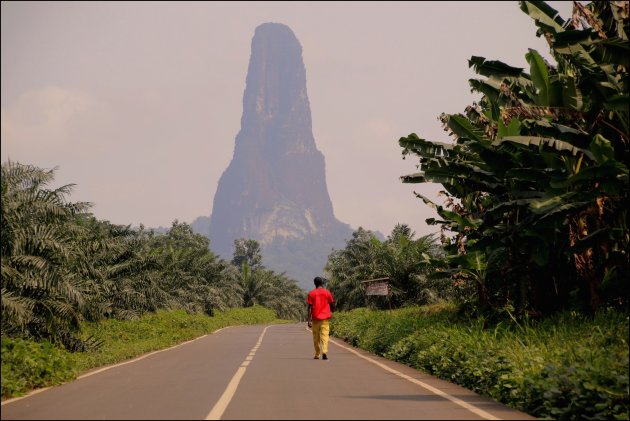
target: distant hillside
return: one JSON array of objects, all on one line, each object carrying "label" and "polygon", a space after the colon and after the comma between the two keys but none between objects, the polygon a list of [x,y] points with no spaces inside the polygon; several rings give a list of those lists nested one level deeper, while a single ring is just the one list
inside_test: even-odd
[{"label": "distant hillside", "polygon": [[[213,207],[208,230],[211,249],[225,259],[231,259],[234,240],[241,238],[255,239],[261,245],[264,265],[276,271],[285,272],[302,286],[311,286],[313,277],[321,275],[329,253],[334,248],[345,247],[345,240],[351,237],[352,229],[335,218],[325,179],[325,158],[316,146],[312,131],[311,111],[306,88],[306,72],[302,57],[302,46],[289,26],[277,23],[266,23],[256,27],[251,46],[251,53],[243,98],[243,111],[240,130],[236,136],[233,158],[220,178],[213,201]],[[198,220],[196,230],[205,230],[205,220]]]}]

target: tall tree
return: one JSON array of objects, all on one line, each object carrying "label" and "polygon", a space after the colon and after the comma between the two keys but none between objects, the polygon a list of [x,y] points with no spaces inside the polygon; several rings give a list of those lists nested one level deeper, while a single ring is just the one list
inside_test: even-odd
[{"label": "tall tree", "polygon": [[242,267],[242,264],[246,262],[251,269],[258,269],[262,264],[262,257],[260,245],[256,240],[241,238],[233,240],[235,249],[231,263],[238,268]]}]

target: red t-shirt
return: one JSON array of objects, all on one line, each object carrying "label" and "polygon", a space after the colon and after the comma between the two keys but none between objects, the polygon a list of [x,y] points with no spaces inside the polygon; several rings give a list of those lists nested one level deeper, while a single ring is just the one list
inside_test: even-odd
[{"label": "red t-shirt", "polygon": [[313,320],[325,320],[331,318],[331,311],[329,303],[334,302],[333,296],[327,289],[323,288],[315,288],[309,292],[307,300],[308,304],[312,305],[312,316]]}]

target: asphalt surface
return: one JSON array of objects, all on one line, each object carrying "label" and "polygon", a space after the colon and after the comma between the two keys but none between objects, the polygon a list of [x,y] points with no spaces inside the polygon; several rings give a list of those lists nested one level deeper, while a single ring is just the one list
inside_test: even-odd
[{"label": "asphalt surface", "polygon": [[288,420],[323,419],[443,419],[454,420],[477,419],[534,419],[527,415],[453,384],[435,378],[421,372],[352,347],[338,339],[332,338],[329,348],[329,360],[315,360],[310,330],[303,323],[299,324],[230,327],[187,343],[104,369],[95,370],[70,383],[38,391],[27,396],[2,402],[1,419],[65,419],[124,419],[128,420],[143,419],[284,419]]}]

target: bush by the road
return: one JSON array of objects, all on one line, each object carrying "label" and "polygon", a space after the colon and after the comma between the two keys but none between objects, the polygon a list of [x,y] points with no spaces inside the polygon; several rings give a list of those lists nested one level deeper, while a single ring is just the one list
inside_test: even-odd
[{"label": "bush by the road", "polygon": [[188,314],[182,310],[172,311],[161,310],[154,313],[148,313],[137,320],[126,320],[122,321],[110,319],[96,323],[85,323],[82,327],[82,338],[102,345],[90,351],[71,353],[48,342],[36,342],[2,337],[1,360],[1,387],[2,399],[20,396],[33,389],[61,384],[74,379],[81,373],[90,369],[126,360],[152,351],[166,348],[204,335],[228,326],[279,322],[276,318],[274,311],[258,306],[253,307],[233,309],[225,312],[216,312],[212,318],[204,314]]},{"label": "bush by the road", "polygon": [[61,383],[74,377],[75,373],[73,369],[70,353],[53,345],[48,341],[36,342],[18,339],[11,339],[3,337],[1,341],[1,389],[3,398],[20,395],[25,391],[33,389]]},{"label": "bush by the road", "polygon": [[540,321],[506,321],[490,325],[482,319],[463,319],[457,316],[455,306],[435,306],[413,307],[390,311],[359,309],[353,311],[335,313],[331,327],[331,334],[359,347],[455,383],[540,418],[565,419],[629,419],[628,378],[628,314],[611,311],[602,311],[592,318],[573,313],[565,313]]}]

